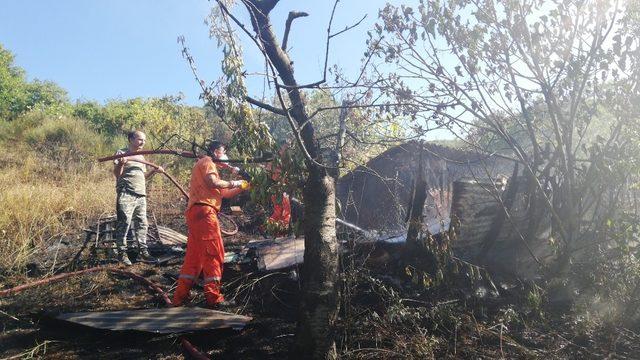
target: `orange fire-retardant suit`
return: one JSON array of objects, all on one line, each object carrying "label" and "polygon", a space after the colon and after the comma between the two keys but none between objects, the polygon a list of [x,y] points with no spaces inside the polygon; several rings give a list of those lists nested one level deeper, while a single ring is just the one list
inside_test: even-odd
[{"label": "orange fire-retardant suit", "polygon": [[[291,217],[291,207],[289,195],[284,191],[281,196],[281,201],[279,203],[276,195],[271,195],[271,201],[273,208],[273,212],[267,220],[269,222],[278,224],[281,229],[285,230],[289,228]],[[282,170],[279,165],[274,167],[270,162],[266,169],[272,170],[271,179],[275,182],[280,181],[282,176]],[[279,153],[280,157],[283,157],[289,145],[285,144],[280,148]]]},{"label": "orange fire-retardant suit", "polygon": [[290,199],[289,195],[283,191],[281,201],[282,202],[278,203],[276,195],[271,195],[271,200],[273,207],[273,211],[271,215],[267,221],[280,224],[279,225],[282,229],[286,229],[289,227],[291,216],[291,208]]},{"label": "orange fire-retardant suit", "polygon": [[173,301],[174,306],[180,306],[188,299],[191,288],[202,271],[204,275],[204,291],[207,305],[215,305],[225,300],[221,292],[221,283],[224,259],[224,248],[217,216],[223,197],[233,196],[234,190],[211,188],[204,179],[212,173],[218,178],[218,171],[211,157],[206,156],[198,160],[192,171],[189,190],[189,200],[185,214],[188,231],[187,251],[180,273]]}]

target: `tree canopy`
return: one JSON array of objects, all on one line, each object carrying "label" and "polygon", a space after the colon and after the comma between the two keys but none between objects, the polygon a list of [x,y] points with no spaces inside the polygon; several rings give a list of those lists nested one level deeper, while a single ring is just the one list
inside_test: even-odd
[{"label": "tree canopy", "polygon": [[26,78],[26,74],[24,70],[14,64],[14,55],[6,49],[0,43],[0,119],[12,120],[34,108],[49,108],[57,106],[62,106],[68,103],[67,92],[56,84],[52,82],[36,80],[29,82]]}]

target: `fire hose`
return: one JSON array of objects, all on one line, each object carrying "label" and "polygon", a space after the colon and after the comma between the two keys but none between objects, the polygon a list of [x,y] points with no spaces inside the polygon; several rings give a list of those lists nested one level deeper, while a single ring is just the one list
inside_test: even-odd
[{"label": "fire hose", "polygon": [[[165,171],[162,171],[162,174],[164,174],[180,191],[183,194],[187,201],[188,201],[189,197],[187,193],[181,185],[170,175]],[[128,159],[128,161],[132,161],[141,163],[150,166],[156,170],[160,168],[160,166],[148,161],[139,159]]]},{"label": "fire hose", "polygon": [[119,159],[119,158],[136,155],[142,155],[163,154],[176,155],[188,158],[197,158],[198,156],[192,152],[180,150],[164,149],[159,149],[157,150],[144,150],[128,153],[119,154],[100,158],[97,160],[100,162]]},{"label": "fire hose", "polygon": [[[163,149],[156,150],[144,150],[133,152],[120,154],[99,158],[98,161],[101,162],[119,159],[125,157],[139,155],[166,154],[175,155],[190,158],[196,158],[201,157],[193,152],[181,150]],[[249,158],[245,159],[224,159],[224,160],[212,158],[213,161],[218,167],[226,169],[234,169],[229,163],[258,163],[269,162],[273,160],[273,156],[271,154],[267,154],[260,157]],[[249,174],[242,170],[240,170],[239,175],[249,182],[250,180]]]},{"label": "fire hose", "polygon": [[[198,158],[202,156],[185,150],[161,149],[155,150],[143,150],[113,155],[105,157],[99,158],[98,161],[101,162],[118,159],[124,157],[138,155],[167,154],[180,156],[188,158]],[[212,159],[214,162],[222,164],[235,163],[258,163],[269,162],[273,160],[273,156],[270,154],[265,154],[264,156],[244,159]]]},{"label": "fire hose", "polygon": [[[102,271],[122,275],[130,278],[144,285],[151,290],[164,301],[166,305],[170,307],[173,305],[171,300],[167,294],[158,285],[143,277],[132,272],[110,267],[95,267],[78,271],[56,275],[51,277],[39,280],[26,284],[21,285],[8,289],[0,291],[0,298],[16,294],[25,290],[36,286],[48,284],[78,275]],[[193,346],[186,338],[182,337],[180,338],[183,348],[194,358],[200,360],[209,359],[206,355]]]},{"label": "fire hose", "polygon": [[[219,219],[222,223],[220,225],[220,229],[223,235],[231,236],[236,234],[238,231],[238,227],[236,223],[228,216],[224,214],[218,212],[217,215]],[[176,180],[165,171],[161,172],[178,188],[188,202],[189,198],[188,194],[185,190]],[[128,161],[132,161],[141,163],[152,167],[158,169],[160,166],[148,161],[139,159],[128,159]]]},{"label": "fire hose", "polygon": [[[173,183],[187,200],[188,202],[189,200],[189,195],[179,183],[170,175],[166,171],[162,171],[162,174],[167,177],[167,179]],[[155,164],[150,161],[137,159],[127,159],[127,161],[133,161],[138,162],[142,164],[148,165],[157,170],[161,167],[160,166]]]},{"label": "fire hose", "polygon": [[[115,160],[126,157],[140,155],[165,154],[175,155],[193,159],[198,158],[198,155],[187,151],[177,150],[162,149],[158,150],[143,150],[139,151],[120,154],[99,158],[97,162],[103,162],[113,160]],[[227,163],[232,162],[243,162],[239,160],[224,160],[212,159],[216,164],[218,166],[222,168],[229,169],[233,168]],[[133,160],[132,158],[127,160]]]}]

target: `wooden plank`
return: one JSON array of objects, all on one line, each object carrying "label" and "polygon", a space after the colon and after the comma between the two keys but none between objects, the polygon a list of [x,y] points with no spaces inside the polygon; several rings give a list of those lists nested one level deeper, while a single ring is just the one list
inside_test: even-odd
[{"label": "wooden plank", "polygon": [[266,243],[262,243],[265,245],[256,248],[255,251],[258,258],[257,263],[259,269],[262,270],[268,271],[286,268],[302,263],[304,259],[304,238],[284,238]]},{"label": "wooden plank", "polygon": [[240,331],[253,318],[240,315],[196,307],[175,307],[173,308],[166,308],[101,312],[85,312],[61,314],[55,318],[95,328],[116,331],[131,330],[162,334],[180,333],[204,330],[230,328]]}]

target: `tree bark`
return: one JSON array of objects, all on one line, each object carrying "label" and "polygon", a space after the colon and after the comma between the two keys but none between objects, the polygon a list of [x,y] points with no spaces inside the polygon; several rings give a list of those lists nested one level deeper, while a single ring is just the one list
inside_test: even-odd
[{"label": "tree bark", "polygon": [[430,243],[428,238],[431,234],[425,236],[421,236],[424,221],[423,214],[425,201],[426,201],[428,185],[425,176],[423,160],[423,153],[424,151],[421,145],[418,163],[418,167],[409,210],[409,224],[407,232],[407,238],[404,251],[404,259],[405,263],[427,272],[430,276],[435,276],[440,267],[436,249],[433,243]]},{"label": "tree bark", "polygon": [[[304,224],[305,246],[304,262],[301,273],[302,291],[295,344],[292,353],[292,358],[332,359],[337,357],[334,335],[334,326],[338,311],[338,292],[336,283],[338,270],[338,256],[335,225],[335,179],[325,168],[307,160],[308,177],[303,190],[305,218]],[[301,130],[300,135],[307,152],[315,161],[319,161],[319,153],[312,124],[308,120],[305,104],[295,79],[292,64],[286,52],[279,46],[271,25],[269,14],[278,1],[274,0],[247,0],[245,4],[250,12],[252,25],[263,48],[266,55],[273,65],[286,88],[291,105],[290,114]]]},{"label": "tree bark", "polygon": [[338,248],[336,239],[335,220],[335,182],[333,178],[323,174],[316,168],[312,168],[304,188],[305,208],[305,221],[304,225],[305,243],[304,263],[302,270],[302,293],[298,319],[295,347],[292,354],[292,358],[333,359],[337,357],[334,336],[334,327],[337,316],[338,308],[337,278],[338,272]]},{"label": "tree bark", "polygon": [[418,163],[419,161],[409,212],[409,223],[406,242],[407,255],[412,259],[420,250],[420,233],[422,228],[424,204],[426,200],[427,183],[425,179],[423,167],[423,151],[421,146]]}]

